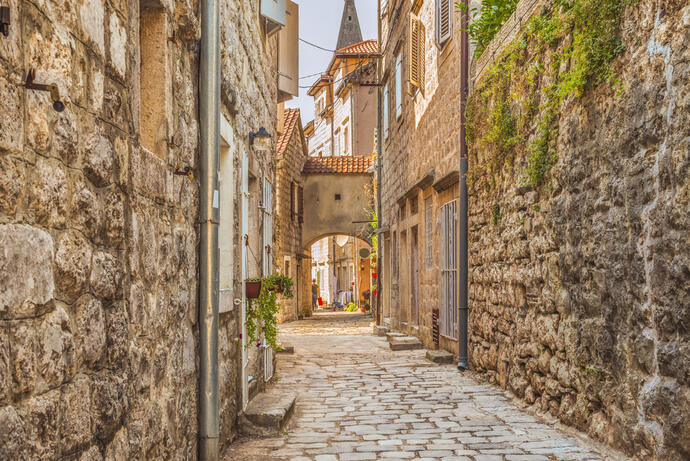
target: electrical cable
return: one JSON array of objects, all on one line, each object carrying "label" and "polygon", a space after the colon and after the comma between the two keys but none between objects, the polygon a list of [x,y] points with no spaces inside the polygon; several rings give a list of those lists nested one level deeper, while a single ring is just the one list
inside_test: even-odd
[{"label": "electrical cable", "polygon": [[315,44],[301,38],[299,38],[300,41],[304,43],[319,49],[325,51],[334,53],[336,51],[334,50],[328,49]]}]

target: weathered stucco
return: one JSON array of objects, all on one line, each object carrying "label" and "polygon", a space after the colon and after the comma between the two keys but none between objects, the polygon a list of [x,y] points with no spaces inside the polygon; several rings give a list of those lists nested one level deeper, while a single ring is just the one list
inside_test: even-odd
[{"label": "weathered stucco", "polygon": [[[606,83],[586,90],[583,98],[569,97],[561,104],[558,136],[554,147],[558,157],[544,184],[536,188],[523,187],[528,153],[518,149],[514,164],[495,174],[496,186],[489,191],[475,187],[470,198],[470,346],[472,366],[528,402],[582,430],[641,459],[680,460],[690,457],[690,431],[685,420],[690,408],[690,240],[690,156],[690,73],[690,7],[683,1],[642,0],[625,10],[621,29],[625,51],[612,64],[623,88],[619,95]],[[476,129],[483,130],[489,118],[482,116],[497,100],[475,98],[471,109],[478,115]],[[470,169],[491,154],[479,143],[470,150]],[[530,138],[536,129],[532,125],[525,137]]]}]

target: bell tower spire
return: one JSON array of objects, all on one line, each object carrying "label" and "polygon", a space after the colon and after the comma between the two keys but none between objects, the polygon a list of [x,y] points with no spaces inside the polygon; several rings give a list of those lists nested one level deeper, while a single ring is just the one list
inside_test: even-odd
[{"label": "bell tower spire", "polygon": [[362,41],[362,33],[358,19],[357,12],[354,0],[345,0],[340,29],[336,49],[341,49],[348,46]]}]

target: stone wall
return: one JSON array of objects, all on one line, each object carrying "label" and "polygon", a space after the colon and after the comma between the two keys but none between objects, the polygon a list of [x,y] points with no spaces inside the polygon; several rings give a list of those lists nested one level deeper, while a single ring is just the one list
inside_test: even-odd
[{"label": "stone wall", "polygon": [[[235,193],[234,198],[233,231],[227,235],[220,235],[220,239],[231,239],[234,244],[233,262],[234,298],[240,298],[242,291],[242,247],[244,240],[241,230],[241,169],[242,155],[247,155],[250,180],[248,214],[250,245],[257,259],[249,255],[247,259],[248,277],[260,276],[263,261],[261,249],[267,244],[273,246],[275,242],[262,242],[263,231],[260,204],[262,200],[259,180],[263,177],[267,178],[273,186],[275,207],[275,166],[274,151],[262,152],[255,151],[249,144],[249,132],[257,132],[262,126],[271,134],[274,144],[277,138],[276,122],[277,114],[277,35],[267,38],[261,25],[259,11],[260,2],[248,0],[222,0],[221,5],[221,112],[232,128],[233,138],[231,153],[233,157]],[[236,308],[219,316],[219,339],[220,393],[219,397],[221,449],[226,448],[236,435],[236,421],[238,412],[242,409],[242,386],[240,333],[241,329],[240,309]],[[264,375],[263,350],[251,346],[248,351],[247,375],[253,377],[249,386],[249,398],[265,387]],[[221,201],[228,198],[220,197]]]},{"label": "stone wall", "polygon": [[[689,75],[690,9],[684,1],[641,0],[625,10],[622,26],[624,52],[613,61],[613,72],[620,80],[620,95],[607,83],[587,88],[583,96],[566,98],[559,108],[561,115],[554,147],[558,156],[543,185],[533,188],[523,186],[528,152],[519,148],[513,164],[494,174],[495,186],[489,190],[474,188],[470,199],[470,350],[472,367],[534,406],[640,459],[677,460],[690,458],[690,429],[685,421],[690,410],[690,240],[690,156],[690,84]],[[476,129],[485,130],[488,117],[482,117],[498,100],[475,98],[469,109],[478,113]],[[470,150],[470,169],[478,165],[491,153],[479,144]],[[524,138],[533,138],[536,127],[531,125]],[[484,82],[476,82],[475,94],[481,92]],[[528,43],[527,59],[535,57]],[[546,62],[553,49],[546,49]]]},{"label": "stone wall", "polygon": [[[143,57],[153,56],[161,71],[153,77],[140,75],[140,2],[100,1],[63,3],[11,0],[10,36],[0,38],[0,452],[15,459],[194,459],[196,454],[198,347],[197,315],[198,175],[175,174],[188,167],[195,172],[198,153],[199,2],[161,2],[154,28],[146,28],[145,40],[157,33]],[[247,151],[253,173],[273,179],[273,154],[257,155],[248,146],[248,133],[263,126],[275,136],[276,84],[276,38],[266,38],[260,27],[256,1],[230,0],[222,2],[223,113],[234,132],[235,198],[239,198],[240,154]],[[241,405],[238,309],[221,315],[219,337],[221,445],[226,447],[235,435],[236,417]],[[56,83],[67,109],[60,113],[53,111],[48,94],[22,88],[27,69],[35,68],[37,83]],[[234,290],[241,293],[240,264],[239,203],[234,201]],[[263,376],[262,354],[253,353],[248,371],[252,376]],[[142,139],[150,139],[151,152],[141,146]],[[256,379],[256,388],[264,387],[263,379]]]},{"label": "stone wall", "polygon": [[309,260],[303,258],[304,252],[301,241],[303,216],[300,215],[300,208],[303,204],[299,203],[297,187],[304,187],[301,172],[307,153],[298,109],[286,109],[287,132],[280,135],[284,140],[285,145],[277,161],[277,207],[276,211],[277,217],[278,241],[276,257],[276,264],[283,274],[292,278],[294,282],[292,299],[281,299],[278,317],[279,322],[296,320],[304,305],[302,301],[304,297],[312,298],[310,288],[305,291],[305,282],[302,268]]},{"label": "stone wall", "polygon": [[[117,1],[35,2],[12,0],[10,35],[0,39],[0,453],[10,459],[193,459],[196,453],[197,395],[197,236],[198,181],[173,172],[180,166],[195,167],[198,149],[196,83],[199,63],[194,44],[199,38],[197,3],[164,2],[160,9],[163,73],[156,83],[165,113],[154,134],[164,147],[154,154],[140,146],[139,3]],[[22,88],[28,69],[36,69],[36,83],[58,84],[65,111],[55,112],[48,93]]]}]

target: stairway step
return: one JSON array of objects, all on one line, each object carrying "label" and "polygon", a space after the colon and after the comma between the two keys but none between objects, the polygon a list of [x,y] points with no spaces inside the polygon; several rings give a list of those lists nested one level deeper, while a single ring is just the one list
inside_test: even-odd
[{"label": "stairway step", "polygon": [[391,350],[396,351],[413,350],[422,349],[423,345],[419,339],[415,337],[411,336],[404,336],[400,337],[392,337],[389,341],[389,345]]},{"label": "stairway step", "polygon": [[432,362],[439,364],[450,364],[454,363],[454,355],[448,351],[442,350],[430,350],[426,352],[426,359]]},{"label": "stairway step", "polygon": [[406,337],[407,335],[403,333],[399,332],[390,331],[386,333],[384,334],[389,342],[391,341],[391,338],[402,337]]},{"label": "stairway step", "polygon": [[255,396],[249,403],[245,412],[241,415],[240,422],[240,431],[246,435],[264,437],[278,435],[288,422],[294,410],[296,398],[296,393],[272,389]]},{"label": "stairway step", "polygon": [[377,336],[384,336],[389,332],[389,328],[383,325],[373,326],[373,334]]}]

